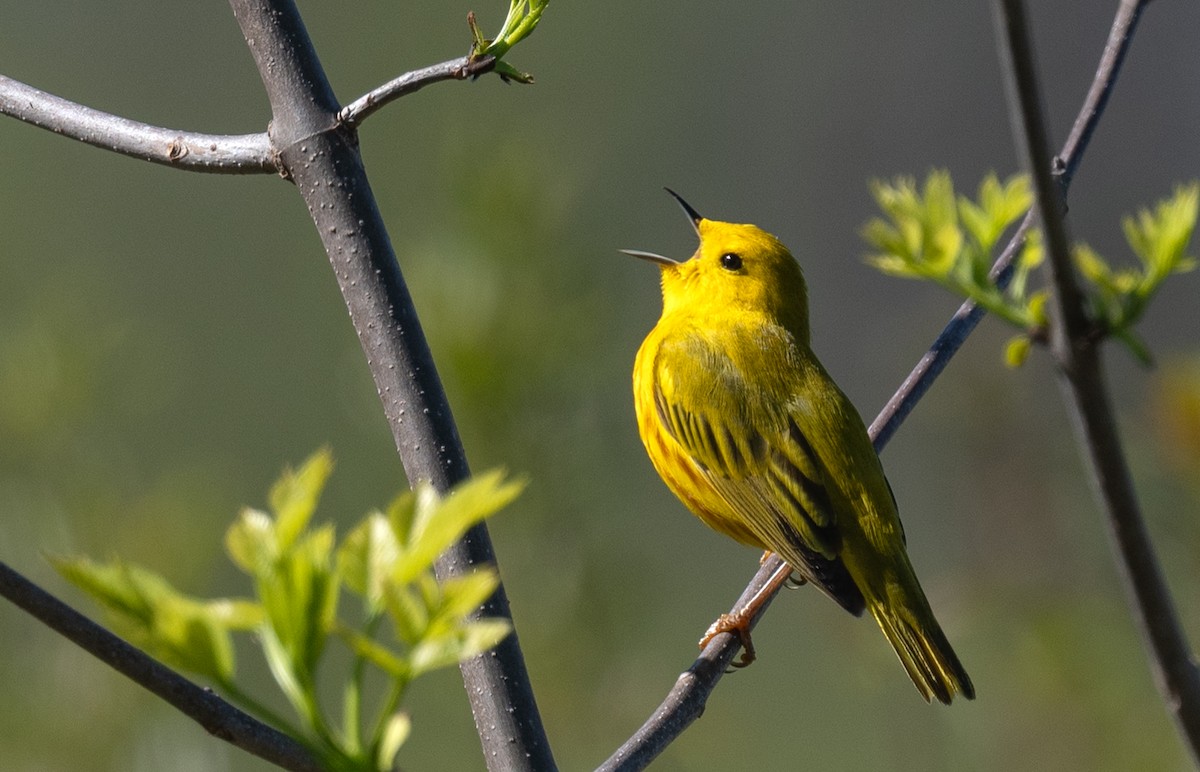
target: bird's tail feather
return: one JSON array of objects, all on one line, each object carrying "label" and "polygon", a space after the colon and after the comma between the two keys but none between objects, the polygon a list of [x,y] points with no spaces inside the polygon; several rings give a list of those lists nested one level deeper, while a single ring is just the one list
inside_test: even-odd
[{"label": "bird's tail feather", "polygon": [[961,694],[968,699],[975,699],[974,687],[969,677],[933,615],[918,584],[913,590],[905,590],[899,593],[906,597],[893,597],[887,602],[872,598],[867,601],[868,608],[898,656],[916,687],[928,702],[934,697],[944,704],[950,704],[955,694]]}]

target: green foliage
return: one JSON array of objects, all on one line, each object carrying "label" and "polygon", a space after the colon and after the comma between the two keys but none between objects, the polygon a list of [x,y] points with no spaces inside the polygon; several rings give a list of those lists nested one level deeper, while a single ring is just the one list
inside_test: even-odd
[{"label": "green foliage", "polygon": [[[874,182],[871,190],[886,218],[874,218],[864,227],[863,236],[876,251],[866,259],[886,274],[932,280],[969,299],[1023,331],[1006,348],[1006,360],[1011,367],[1022,364],[1033,344],[1046,338],[1046,290],[1029,290],[1029,274],[1045,260],[1040,231],[1030,230],[1006,287],[989,274],[993,251],[1006,230],[1029,209],[1034,200],[1026,175],[1015,175],[1003,183],[989,174],[981,184],[977,201],[955,195],[949,175],[943,171],[933,171],[920,191],[912,178],[900,178],[891,183]],[[1167,276],[1193,269],[1196,261],[1185,254],[1196,223],[1200,184],[1179,187],[1172,198],[1123,221],[1126,238],[1141,264],[1133,268],[1115,270],[1086,244],[1077,245],[1072,256],[1081,275],[1096,329],[1122,340],[1142,362],[1150,359],[1146,348],[1131,331],[1150,299]]]},{"label": "green foliage", "polygon": [[232,678],[236,669],[231,630],[253,630],[261,623],[261,608],[253,602],[235,599],[201,600],[182,595],[162,578],[143,569],[117,561],[107,564],[97,564],[85,558],[51,557],[51,562],[63,576],[102,602],[109,612],[114,628],[133,643],[173,667],[197,673],[220,683]]},{"label": "green foliage", "polygon": [[500,32],[495,39],[486,39],[477,25],[473,13],[468,16],[473,38],[471,58],[493,55],[496,59],[495,70],[505,80],[514,80],[521,83],[533,83],[533,75],[517,70],[502,59],[506,53],[514,46],[530,35],[537,26],[549,0],[510,0],[510,7]]},{"label": "green foliage", "polygon": [[1172,274],[1190,271],[1196,267],[1196,260],[1186,254],[1196,224],[1198,205],[1200,201],[1200,183],[1193,182],[1189,185],[1177,187],[1171,198],[1158,202],[1154,210],[1143,209],[1135,215],[1124,218],[1122,224],[1127,241],[1138,260],[1138,266],[1115,271],[1097,254],[1084,244],[1075,249],[1076,262],[1082,275],[1092,287],[1091,298],[1094,316],[1100,325],[1128,346],[1141,361],[1148,363],[1150,358],[1147,348],[1133,333],[1132,328],[1144,312],[1150,300],[1166,278]]},{"label": "green foliage", "polygon": [[[154,573],[117,561],[103,565],[84,558],[52,558],[59,573],[100,601],[121,633],[170,665],[211,679],[234,701],[306,743],[330,770],[389,770],[411,729],[411,720],[399,707],[411,679],[486,651],[508,636],[511,627],[505,620],[478,618],[477,612],[499,585],[494,569],[480,569],[437,583],[431,570],[438,555],[474,525],[508,504],[520,493],[524,483],[507,481],[496,470],[473,478],[442,497],[426,485],[397,497],[385,512],[370,512],[338,545],[332,526],[309,527],[321,493],[333,468],[332,454],[322,449],[295,471],[287,470],[269,492],[270,512],[245,508],[226,534],[225,544],[232,561],[253,580],[256,600],[200,600],[183,595]],[[299,728],[265,708],[236,685],[233,632],[256,633],[272,673],[300,721]],[[317,670],[329,642],[342,641],[355,655],[344,689],[341,732],[334,731],[316,694]],[[363,687],[368,665],[384,673],[388,682],[383,702],[369,728],[363,721]],[[356,627],[342,621],[337,614],[342,589],[363,599],[361,621]],[[381,640],[379,632],[383,621],[390,621],[391,640]]]},{"label": "green foliage", "polygon": [[888,219],[875,218],[864,227],[863,236],[877,252],[868,256],[868,261],[884,272],[898,277],[931,279],[1018,326],[1028,328],[1041,324],[1041,294],[1027,295],[1025,277],[1041,260],[1040,242],[1030,239],[1018,260],[1016,275],[1005,292],[989,276],[992,252],[1005,230],[1028,209],[1033,199],[1027,177],[1016,175],[1001,183],[995,175],[988,175],[980,186],[978,203],[955,194],[948,172],[933,171],[920,191],[912,178],[900,178],[891,183],[873,182],[871,191]]}]

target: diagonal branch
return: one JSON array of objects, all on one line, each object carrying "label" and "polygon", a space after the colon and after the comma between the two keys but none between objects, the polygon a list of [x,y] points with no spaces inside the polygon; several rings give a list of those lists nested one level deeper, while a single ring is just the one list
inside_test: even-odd
[{"label": "diagonal branch", "polygon": [[193,719],[211,734],[280,767],[297,772],[317,772],[320,768],[316,761],[302,745],[290,737],[262,723],[226,702],[210,690],[195,684],[81,614],[0,561],[0,594],[78,646]]},{"label": "diagonal branch", "polygon": [[[716,636],[689,670],[682,674],[653,715],[598,769],[605,770],[636,770],[644,768],[703,712],[705,702],[741,646],[736,636],[727,634]],[[1090,88],[1055,166],[1061,192],[1064,197],[1113,90],[1145,2],[1121,2]],[[983,318],[985,311],[969,300],[963,304],[870,426],[869,433],[880,452]],[[1035,214],[1031,209],[991,269],[1002,282],[1022,246]],[[782,562],[774,555],[762,564],[730,612],[735,612],[766,585]]]},{"label": "diagonal branch", "polygon": [[[1195,760],[1200,763],[1200,676],[1148,533],[1125,459],[1101,366],[1100,351],[1071,260],[1068,237],[1048,160],[1046,132],[1026,19],[1021,0],[997,0],[996,11],[1001,50],[1004,58],[1016,142],[1034,178],[1040,215],[1047,234],[1051,298],[1050,347],[1062,376],[1064,396],[1072,413],[1074,428],[1109,528],[1121,575],[1150,654],[1155,681]],[[1122,7],[1137,9],[1147,0],[1124,0]]]},{"label": "diagonal branch", "polygon": [[[365,172],[353,129],[338,121],[339,107],[293,0],[229,0],[259,70],[272,110],[271,137],[285,174],[294,181],[307,206],[330,261],[369,366],[409,481],[428,481],[441,492],[470,476],[467,462],[446,395]],[[555,768],[515,632],[493,649],[460,665],[488,767],[495,770],[546,770]],[[481,563],[496,563],[487,529],[480,523],[437,561],[438,578],[454,576]],[[502,585],[477,613],[513,620]]]},{"label": "diagonal branch", "polygon": [[[1064,198],[1111,95],[1145,3],[1121,2],[1091,85],[1067,139],[1053,166]],[[879,451],[887,444],[898,427],[924,395],[983,317],[985,312],[970,300],[959,308],[943,331],[871,425],[870,432]],[[992,274],[1000,284],[1006,284],[1010,266],[1024,243],[1025,237],[1033,223],[1035,212],[1030,210],[993,266]]]},{"label": "diagonal branch", "polygon": [[[86,107],[0,75],[0,113],[100,148],[179,169],[226,174],[277,173],[294,180],[307,203],[324,242],[367,358],[409,480],[428,480],[441,492],[470,476],[465,456],[443,389],[358,154],[354,126],[384,105],[434,82],[472,78],[495,68],[494,56],[464,57],[404,74],[340,110],[292,0],[230,0],[272,99],[273,119],[269,132],[240,136],[199,134],[149,125]],[[515,633],[492,651],[461,666],[488,764],[494,769],[552,769],[554,765]],[[496,562],[486,528],[481,523],[439,560],[438,575],[443,578]],[[512,619],[502,585],[477,614]]]}]

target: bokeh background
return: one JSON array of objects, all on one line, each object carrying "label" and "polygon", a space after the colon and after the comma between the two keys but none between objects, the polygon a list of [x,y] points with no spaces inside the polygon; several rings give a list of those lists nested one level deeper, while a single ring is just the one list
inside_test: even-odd
[{"label": "bokeh background", "polygon": [[[865,265],[859,228],[874,213],[867,181],[944,167],[969,191],[987,171],[1016,170],[988,3],[894,3],[553,2],[538,32],[510,58],[538,78],[529,88],[490,79],[433,86],[386,109],[362,128],[363,153],[476,470],[500,464],[532,478],[527,493],[491,527],[547,730],[564,770],[594,767],[635,729],[694,657],[696,638],[753,575],[759,555],[702,529],[658,482],[637,441],[628,386],[632,356],[660,310],[654,269],[616,253],[621,246],[688,255],[695,236],[661,186],[670,184],[710,217],[760,223],[792,246],[810,278],[815,347],[869,422],[958,305],[935,287],[883,277]],[[124,158],[0,119],[0,558],[94,614],[97,609],[49,570],[44,552],[118,556],[166,573],[179,588],[207,597],[248,592],[221,550],[222,532],[243,504],[261,505],[278,471],[328,443],[340,463],[318,514],[344,528],[406,486],[372,383],[323,252],[298,196],[278,178],[188,175]],[[659,770],[816,768],[836,770],[1179,770],[1189,763],[1154,688],[1046,358],[1037,354],[1018,372],[1001,364],[1007,330],[987,320],[884,453],[922,583],[978,688],[979,700],[948,709],[923,705],[877,630],[808,590],[784,594],[755,634],[761,661],[721,682],[703,718],[656,763]],[[0,72],[94,107],[157,124],[230,134],[263,130],[269,114],[257,74],[225,3],[0,1]],[[226,746],[10,606],[0,605],[0,767],[16,770],[255,770],[266,765]],[[1200,75],[1195,54],[1200,8],[1183,0],[1158,0],[1146,12],[1120,83],[1070,195],[1072,231],[1112,258],[1127,259],[1118,219],[1200,174]],[[1200,274],[1171,280],[1141,327],[1161,363],[1149,372],[1113,348],[1107,366],[1145,512],[1192,641],[1200,641],[1200,462],[1185,411],[1200,398]],[[466,52],[468,9],[498,29],[505,2],[409,3],[299,3],[332,82],[344,102],[398,73]],[[1053,135],[1062,142],[1091,79],[1116,2],[1029,3]],[[410,771],[483,768],[457,671],[420,682],[409,702],[416,728],[400,759]],[[262,694],[269,688],[253,650],[244,648],[240,665]]]}]

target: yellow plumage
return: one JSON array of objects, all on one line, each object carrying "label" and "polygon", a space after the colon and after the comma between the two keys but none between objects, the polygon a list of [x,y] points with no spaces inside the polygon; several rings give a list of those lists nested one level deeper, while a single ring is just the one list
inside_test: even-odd
[{"label": "yellow plumage", "polygon": [[693,257],[682,263],[645,252],[628,252],[660,264],[664,313],[637,353],[633,377],[638,430],[655,469],[680,500],[708,526],[743,543],[776,553],[796,572],[856,616],[866,609],[876,620],[923,697],[949,703],[956,693],[974,698],[970,680],[935,619],[909,561],[895,501],[860,416],[810,350],[806,286],[799,266],[784,245],[758,227],[705,220],[680,199],[696,227],[701,245]]}]

